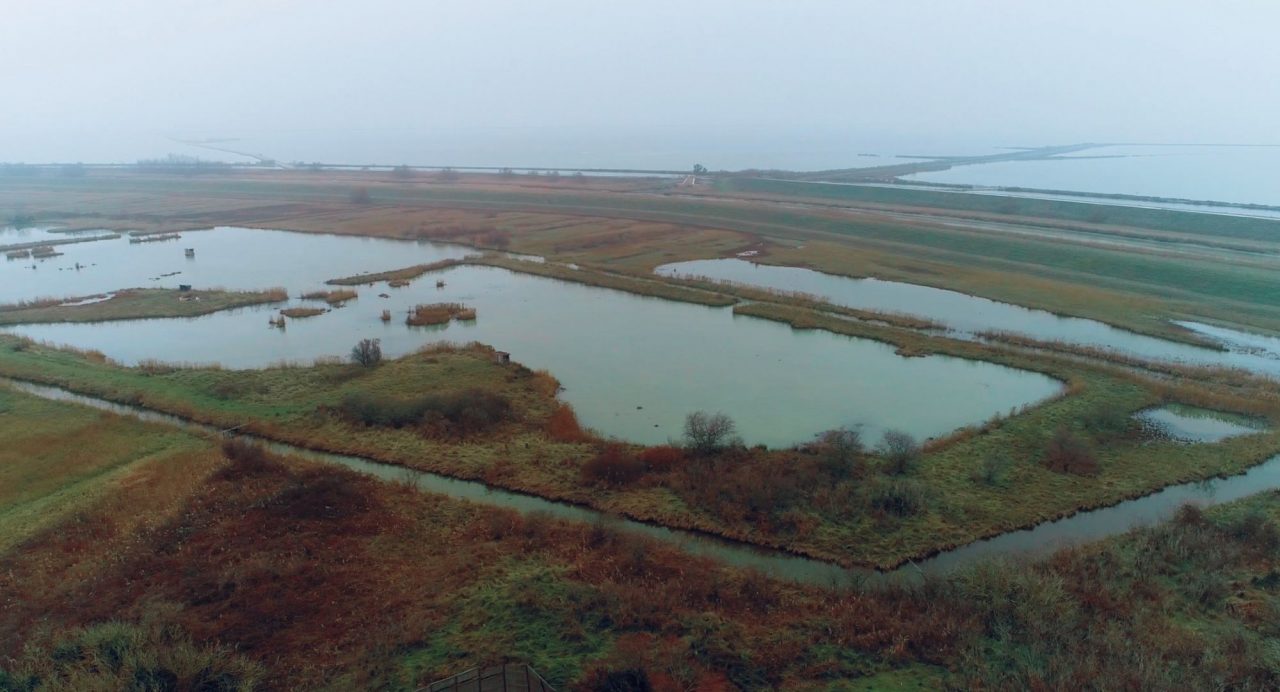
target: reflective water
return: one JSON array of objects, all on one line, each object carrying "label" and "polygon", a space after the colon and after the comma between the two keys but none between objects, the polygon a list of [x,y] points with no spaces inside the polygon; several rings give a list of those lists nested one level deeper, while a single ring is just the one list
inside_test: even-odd
[{"label": "reflective water", "polygon": [[[397,356],[438,341],[479,341],[511,353],[513,359],[532,368],[549,370],[565,385],[562,397],[574,406],[584,424],[609,436],[648,444],[681,438],[684,416],[695,410],[722,411],[734,419],[746,443],[785,446],[806,440],[819,431],[841,426],[859,427],[873,441],[887,428],[899,428],[920,438],[936,436],[1053,395],[1061,385],[1044,375],[950,357],[902,358],[888,345],[819,331],[798,331],[774,322],[733,315],[731,310],[660,300],[485,267],[464,266],[433,275],[404,288],[358,287],[359,299],[317,317],[289,321],[286,330],[268,329],[267,321],[279,306],[242,309],[191,319],[18,326],[12,330],[33,338],[98,350],[130,365],[145,359],[259,367],[284,360],[305,361],[324,356],[344,357],[360,338],[380,338],[386,355]],[[67,276],[76,286],[67,293],[86,294],[147,283],[143,276],[180,268],[183,273],[157,282],[250,288],[284,284],[294,296],[332,277],[397,267],[463,253],[462,249],[355,238],[222,229],[185,235],[181,242],[126,246],[123,255],[97,255],[97,266]],[[478,310],[478,320],[435,328],[407,328],[403,317],[415,303],[460,302]],[[28,293],[46,296],[59,281],[39,287],[21,286]],[[198,249],[194,261],[181,257],[186,246]],[[389,323],[378,319],[384,308],[394,315]],[[140,250],[138,262],[124,261],[132,250]],[[0,273],[7,290],[13,272]],[[64,278],[41,268],[39,277]]]},{"label": "reflective water", "polygon": [[937,183],[1008,186],[1096,193],[1114,193],[1187,199],[1275,205],[1280,204],[1280,147],[1163,146],[1128,145],[1102,147],[1048,160],[1013,161],[957,167],[942,171],[914,174],[908,179]]},{"label": "reflective water", "polygon": [[101,237],[115,235],[111,232],[103,230],[90,230],[67,231],[55,227],[43,226],[0,226],[0,249],[15,246],[25,246],[34,243],[50,242],[54,243],[93,237]]},{"label": "reflective water", "polygon": [[1190,322],[1182,325],[1223,342],[1230,350],[1221,352],[1134,333],[1093,320],[1059,316],[1051,313],[932,287],[869,278],[857,279],[821,273],[810,269],[756,264],[735,258],[675,263],[661,266],[655,271],[664,275],[702,276],[788,291],[797,291],[819,295],[833,303],[853,307],[919,315],[948,326],[963,337],[982,331],[1009,331],[1041,340],[1058,340],[1081,345],[1109,348],[1148,359],[1241,368],[1280,376],[1280,340]]},{"label": "reflective water", "polygon": [[[47,297],[78,297],[137,287],[173,287],[189,283],[197,288],[221,287],[240,290],[252,290],[275,286],[285,286],[293,295],[323,287],[324,280],[363,272],[378,271],[466,255],[467,250],[458,246],[360,237],[311,234],[224,227],[211,230],[181,233],[178,240],[130,244],[127,238],[57,246],[62,256],[39,262],[0,262],[0,304]],[[187,247],[195,250],[194,258],[185,257]]]},{"label": "reflective water", "polygon": [[1170,439],[1187,442],[1210,443],[1233,437],[1259,432],[1266,427],[1260,422],[1238,416],[1196,407],[1175,404],[1143,411],[1135,415],[1139,421],[1159,434]]}]

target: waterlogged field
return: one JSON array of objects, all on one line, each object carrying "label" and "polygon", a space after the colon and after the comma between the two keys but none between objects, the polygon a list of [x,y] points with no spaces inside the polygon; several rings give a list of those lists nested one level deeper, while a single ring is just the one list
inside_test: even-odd
[{"label": "waterlogged field", "polygon": [[[734,418],[746,443],[782,446],[798,443],[823,430],[849,425],[873,440],[892,427],[925,439],[1052,397],[1061,386],[1049,377],[987,363],[945,357],[905,358],[885,344],[818,331],[795,331],[782,324],[734,315],[731,309],[691,305],[530,276],[490,267],[465,266],[426,275],[405,287],[357,286],[358,298],[331,307],[322,301],[294,300],[294,304],[330,310],[304,320],[288,319],[285,329],[269,329],[277,307],[248,308],[191,319],[16,326],[13,331],[35,339],[97,350],[126,364],[149,360],[222,364],[228,367],[260,367],[283,361],[309,361],[321,357],[345,357],[357,339],[378,337],[387,356],[400,355],[439,341],[482,342],[504,351],[526,366],[552,371],[565,387],[562,397],[574,406],[584,424],[607,436],[653,445],[681,437],[684,415],[697,410],[722,411]],[[124,248],[121,253],[99,253],[89,270],[67,274],[50,265],[30,272],[41,280],[21,285],[27,295],[83,294],[147,282],[145,275],[179,266],[183,273],[163,280],[238,287],[283,284],[294,297],[339,276],[461,256],[462,248],[408,242],[228,229],[186,234],[181,244],[158,243]],[[420,328],[405,326],[405,316],[416,304],[459,303],[476,310],[478,319]],[[302,251],[292,243],[307,243],[306,262],[284,262],[280,272],[270,264]],[[180,249],[195,246],[195,259],[183,258]],[[136,262],[129,251],[142,250]]]},{"label": "waterlogged field", "polygon": [[972,338],[984,332],[1010,332],[1043,341],[1055,341],[1114,350],[1144,359],[1236,368],[1280,376],[1280,340],[1189,322],[1180,325],[1223,343],[1225,351],[1217,351],[1139,334],[1092,320],[1064,316],[937,288],[871,278],[859,279],[837,276],[802,268],[759,264],[738,259],[684,261],[657,267],[657,274],[668,276],[696,276],[780,290],[810,293],[836,304],[855,308],[897,312],[923,317],[946,326],[958,336]]},{"label": "waterlogged field", "polygon": [[[328,235],[308,235],[278,231],[221,227],[209,230],[179,233],[180,239],[156,242],[132,243],[126,238],[56,246],[63,255],[45,260],[0,262],[0,301],[5,304],[47,298],[79,297],[131,288],[175,288],[183,283],[198,289],[221,288],[240,290],[255,290],[282,285],[295,297],[303,292],[324,288],[324,281],[336,276],[465,256],[467,249],[444,244]],[[186,257],[186,249],[194,250],[193,257]]]}]

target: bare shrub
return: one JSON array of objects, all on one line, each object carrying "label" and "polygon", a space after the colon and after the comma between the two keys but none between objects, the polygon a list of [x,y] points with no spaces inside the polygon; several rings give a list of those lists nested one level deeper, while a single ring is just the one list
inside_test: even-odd
[{"label": "bare shrub", "polygon": [[921,447],[914,437],[903,431],[891,429],[885,432],[881,442],[877,449],[886,462],[886,471],[895,475],[902,475],[908,472],[920,459],[922,455]]},{"label": "bare shrub", "polygon": [[1044,465],[1049,469],[1056,472],[1092,476],[1098,473],[1098,461],[1090,444],[1083,437],[1064,426],[1057,429],[1046,445],[1044,456]]},{"label": "bare shrub", "polygon": [[860,435],[855,429],[839,428],[824,432],[819,436],[818,447],[824,470],[834,478],[845,478],[860,475],[860,459],[865,450]]},{"label": "bare shrub", "polygon": [[708,413],[699,411],[688,414],[684,427],[684,433],[687,449],[697,455],[709,455],[720,451],[732,444],[735,433],[735,423],[724,413]]},{"label": "bare shrub", "polygon": [[357,343],[352,349],[350,356],[352,362],[365,367],[375,367],[382,361],[382,353],[380,345],[380,339],[368,339],[366,338]]}]

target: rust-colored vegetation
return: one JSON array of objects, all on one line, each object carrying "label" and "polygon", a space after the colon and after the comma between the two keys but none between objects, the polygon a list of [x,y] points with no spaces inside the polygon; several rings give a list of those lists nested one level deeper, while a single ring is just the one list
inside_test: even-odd
[{"label": "rust-colored vegetation", "polygon": [[356,291],[347,289],[338,289],[340,290],[322,291],[314,291],[302,294],[301,298],[308,300],[321,300],[331,305],[336,306],[346,302],[357,298],[358,294]]},{"label": "rust-colored vegetation", "polygon": [[[253,444],[229,442],[210,472],[154,495],[156,482],[117,484],[118,499],[84,509],[0,555],[0,591],[13,597],[0,612],[0,666],[20,690],[33,680],[77,680],[81,687],[115,689],[154,679],[210,689],[242,689],[258,680],[274,688],[412,689],[486,661],[527,661],[561,689],[587,689],[600,681],[643,680],[654,690],[822,687],[839,680],[874,687],[903,675],[913,686],[1001,690],[1086,688],[1101,678],[1134,689],[1275,688],[1280,679],[1267,657],[1271,615],[1277,607],[1274,551],[1280,550],[1280,496],[1273,494],[1210,512],[1185,509],[1174,522],[1028,564],[995,563],[917,585],[832,588],[799,586],[721,565],[618,530],[462,503],[345,471],[273,456]],[[140,525],[129,520],[142,492],[171,509]],[[175,464],[155,463],[145,468],[168,479],[191,477]]]},{"label": "rust-colored vegetation", "polygon": [[370,284],[380,281],[387,281],[391,287],[400,287],[408,285],[411,281],[429,272],[447,269],[465,263],[462,259],[450,258],[431,263],[415,265],[408,267],[388,271],[355,275],[341,278],[328,280],[326,283],[333,285],[353,285]]},{"label": "rust-colored vegetation", "polygon": [[459,303],[435,303],[433,304],[420,304],[413,308],[406,319],[406,324],[413,326],[425,326],[445,324],[452,320],[463,321],[476,320],[476,310]]},{"label": "rust-colored vegetation", "polygon": [[328,310],[322,308],[302,307],[294,307],[280,310],[280,314],[293,319],[298,319],[316,316],[326,313]]},{"label": "rust-colored vegetation", "polygon": [[546,423],[546,432],[549,438],[558,442],[574,443],[587,441],[591,438],[582,428],[572,407],[565,403],[560,403],[553,410]]}]

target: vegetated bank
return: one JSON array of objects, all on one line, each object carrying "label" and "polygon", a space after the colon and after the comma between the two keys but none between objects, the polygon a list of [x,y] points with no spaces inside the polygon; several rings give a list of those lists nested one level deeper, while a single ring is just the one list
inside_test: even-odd
[{"label": "vegetated bank", "polygon": [[1269,657],[1277,639],[1273,615],[1280,607],[1280,578],[1274,557],[1280,548],[1280,494],[1269,493],[1207,511],[1186,508],[1174,521],[1021,565],[999,561],[915,586],[821,588],[793,585],[693,557],[671,547],[595,526],[509,512],[419,493],[414,488],[274,455],[234,441],[219,449],[206,440],[80,407],[35,399],[0,387],[1,469],[47,479],[18,498],[0,489],[0,535],[18,537],[0,546],[0,593],[10,596],[0,614],[0,680],[11,686],[117,687],[155,679],[177,687],[268,688],[412,689],[499,657],[530,663],[555,686],[568,689],[614,689],[623,681],[660,690],[723,687],[747,689],[816,688],[839,684],[859,688],[1077,689],[1102,680],[1141,689],[1214,688],[1270,689],[1280,683]]},{"label": "vegetated bank", "polygon": [[555,400],[558,384],[551,376],[497,363],[488,348],[440,348],[366,368],[338,363],[241,371],[148,364],[130,369],[10,337],[0,337],[0,374],[54,385],[325,451],[353,454],[615,512],[629,517],[775,547],[844,564],[887,567],[994,534],[1151,492],[1166,485],[1241,471],[1280,449],[1280,432],[1264,432],[1205,446],[1147,439],[1129,415],[1167,400],[1248,411],[1252,398],[1205,390],[1164,387],[1097,369],[1076,371],[1065,397],[934,440],[887,447],[871,440],[833,446],[828,439],[791,450],[744,449],[727,443],[712,450],[645,448],[603,442],[580,430],[572,411]]},{"label": "vegetated bank", "polygon": [[280,302],[288,299],[287,292],[281,288],[258,291],[229,291],[218,289],[196,290],[135,288],[116,291],[109,295],[50,299],[0,306],[0,325],[43,323],[88,322],[159,318],[192,317],[242,307]]}]

